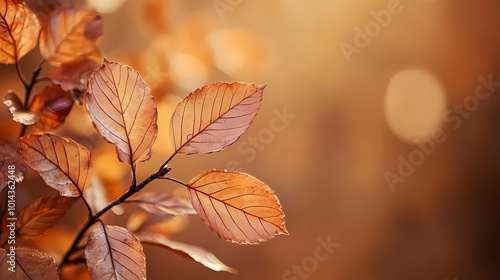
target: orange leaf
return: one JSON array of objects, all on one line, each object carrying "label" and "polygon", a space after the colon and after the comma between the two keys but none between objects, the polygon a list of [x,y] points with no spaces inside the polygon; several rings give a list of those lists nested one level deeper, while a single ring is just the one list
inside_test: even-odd
[{"label": "orange leaf", "polygon": [[142,246],[133,233],[126,229],[114,226],[106,226],[98,222],[96,228],[90,232],[85,250],[85,253],[90,271],[90,275],[92,280],[103,279],[146,279],[146,268],[145,257]]},{"label": "orange leaf", "polygon": [[58,66],[82,58],[89,58],[98,61],[102,58],[97,49],[98,41],[102,34],[102,18],[96,11],[86,10],[72,6],[63,6],[52,14],[48,21],[43,25],[40,35],[40,51],[42,56],[53,66]]},{"label": "orange leaf", "polygon": [[159,234],[163,236],[170,236],[183,230],[186,226],[189,220],[184,216],[158,215],[150,214],[144,211],[136,211],[130,215],[126,225],[127,228],[132,231],[136,234],[138,233],[145,232]]},{"label": "orange leaf", "polygon": [[4,0],[0,5],[0,63],[9,64],[15,63],[36,46],[40,30],[40,26],[36,16],[23,1],[12,0]]},{"label": "orange leaf", "polygon": [[89,81],[88,92],[85,98],[86,107],[92,121],[99,132],[106,140],[116,145],[119,161],[130,164],[149,159],[152,146],[157,136],[157,110],[155,101],[150,89],[137,72],[130,67],[105,60],[103,65],[92,74]]},{"label": "orange leaf", "polygon": [[170,133],[171,139],[176,153],[183,154],[195,154],[216,152],[233,143],[246,131],[257,113],[261,104],[265,85],[261,86],[257,86],[252,84],[238,83],[230,83],[217,82],[203,87],[193,92],[177,105],[171,120]]},{"label": "orange leaf", "polygon": [[12,266],[8,262],[10,258],[7,251],[4,249],[0,249],[0,279],[23,279],[46,280],[57,280],[59,277],[55,263],[53,258],[33,248],[21,247],[16,247],[15,252],[15,267],[14,265],[15,272],[9,271],[8,268]]},{"label": "orange leaf", "polygon": [[51,70],[47,75],[54,83],[60,86],[62,90],[70,93],[79,106],[83,104],[83,97],[86,91],[87,87],[87,83],[91,73],[99,67],[102,63],[102,61],[98,62],[94,60],[86,58],[82,58],[74,61],[63,64],[62,65]]},{"label": "orange leaf", "polygon": [[58,86],[53,85],[45,88],[33,98],[30,107],[30,111],[37,114],[40,118],[40,120],[36,125],[37,128],[44,131],[52,129],[63,123],[72,108],[73,102],[71,95],[64,91]]},{"label": "orange leaf", "polygon": [[70,139],[65,138],[51,134],[36,133],[20,138],[21,155],[28,166],[37,171],[47,185],[59,191],[60,195],[65,196],[74,197],[81,196],[85,191],[89,183],[92,166],[89,151],[83,146]]},{"label": "orange leaf", "polygon": [[216,233],[223,239],[240,244],[256,244],[262,241],[266,241],[278,234],[288,234],[284,224],[284,215],[278,200],[269,187],[252,176],[237,172],[217,171],[213,170],[206,172],[190,181],[188,185],[189,191],[189,197],[199,217]]},{"label": "orange leaf", "polygon": [[31,125],[37,123],[40,119],[39,115],[35,113],[27,111],[24,107],[21,101],[18,96],[14,93],[9,91],[4,98],[4,103],[7,107],[13,116],[13,120],[19,123],[26,125]]},{"label": "orange leaf", "polygon": [[73,205],[76,201],[76,198],[65,197],[56,195],[58,196],[47,196],[41,197],[31,204],[23,209],[18,216],[18,221],[16,224],[16,232],[21,238],[33,240],[41,238],[45,232],[55,225],[66,213]]},{"label": "orange leaf", "polygon": [[[7,186],[9,181],[13,181],[20,182],[22,181],[26,172],[27,168],[22,159],[20,154],[19,149],[14,148],[14,146],[7,142],[0,141],[0,192]],[[14,166],[14,169],[8,167],[10,166]]]},{"label": "orange leaf", "polygon": [[167,238],[157,234],[145,233],[139,233],[138,236],[139,240],[143,243],[150,244],[157,246],[161,246],[171,250],[189,258],[215,271],[224,271],[236,274],[238,273],[238,270],[230,267],[221,262],[217,257],[206,249],[191,245],[171,240]]},{"label": "orange leaf", "polygon": [[135,203],[142,208],[152,214],[159,215],[171,214],[172,215],[185,215],[196,214],[196,213],[189,201],[182,200],[167,194],[148,192],[150,193],[142,192],[132,198],[124,202],[131,203]]}]

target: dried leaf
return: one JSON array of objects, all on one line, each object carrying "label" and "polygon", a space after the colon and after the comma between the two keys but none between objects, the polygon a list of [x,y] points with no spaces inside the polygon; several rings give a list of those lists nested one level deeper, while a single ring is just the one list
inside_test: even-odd
[{"label": "dried leaf", "polygon": [[157,107],[149,87],[135,70],[127,66],[105,60],[104,64],[92,74],[89,81],[88,92],[85,98],[86,107],[92,121],[99,132],[106,140],[116,145],[119,160],[128,164],[134,164],[138,161],[144,161],[149,159],[152,146],[157,136]]},{"label": "dried leaf", "polygon": [[[16,279],[23,280],[27,279],[32,280],[58,280],[59,277],[55,263],[53,258],[33,248],[15,247],[15,261],[11,263],[10,253],[3,249],[0,249],[0,279]],[[8,270],[13,265],[15,272]]]},{"label": "dried leaf", "polygon": [[140,232],[145,232],[159,234],[163,236],[170,236],[181,231],[187,226],[188,220],[185,216],[157,215],[150,214],[144,211],[136,211],[131,214],[127,222],[126,227],[135,233]]},{"label": "dried leaf", "polygon": [[178,198],[172,196],[168,194],[161,193],[145,192],[141,192],[132,199],[127,200],[126,202],[131,203],[136,203],[142,208],[152,214],[159,215],[163,215],[167,214],[174,215],[189,215],[196,214],[196,212],[189,201],[182,200]]},{"label": "dried leaf", "polygon": [[[8,182],[13,180],[20,183],[23,179],[27,169],[27,167],[21,157],[19,150],[9,143],[0,140],[0,192],[8,185]],[[8,167],[10,166],[14,166],[14,169]]]},{"label": "dried leaf", "polygon": [[19,237],[32,240],[41,238],[45,233],[48,230],[54,226],[66,213],[73,205],[76,201],[76,198],[58,196],[47,196],[41,197],[31,204],[23,209],[18,216],[18,221],[16,224],[16,232]]},{"label": "dried leaf", "polygon": [[146,279],[146,270],[145,257],[142,246],[133,233],[126,229],[114,226],[106,226],[99,222],[96,228],[90,232],[85,251],[88,267],[89,265],[91,279]]},{"label": "dried leaf", "polygon": [[87,83],[91,73],[99,67],[103,63],[90,59],[86,58],[82,58],[74,61],[63,64],[62,65],[51,70],[47,75],[53,82],[61,87],[61,89],[65,91],[70,93],[79,106],[83,104],[83,97],[87,89]]},{"label": "dried leaf", "polygon": [[21,101],[18,96],[14,93],[9,91],[4,98],[4,103],[7,107],[13,116],[13,120],[19,123],[26,125],[32,125],[41,120],[38,114],[29,111],[25,109]]},{"label": "dried leaf", "polygon": [[189,183],[189,197],[197,213],[206,224],[223,239],[240,244],[256,244],[262,241],[266,241],[278,234],[288,234],[284,224],[284,215],[278,200],[269,187],[252,176],[238,172],[216,171],[208,171],[193,179]]},{"label": "dried leaf", "polygon": [[85,191],[90,181],[92,165],[90,159],[90,153],[85,147],[72,140],[51,134],[45,133],[36,133],[20,138],[21,155],[28,166],[37,171],[47,185],[59,191],[62,196],[76,197],[82,195]]},{"label": "dried leaf", "polygon": [[215,271],[224,271],[236,274],[238,273],[238,270],[230,267],[221,262],[216,256],[207,250],[199,247],[175,241],[169,239],[163,236],[156,234],[144,233],[140,233],[136,235],[142,243],[151,244],[156,246],[160,246],[164,247],[189,258]]},{"label": "dried leaf", "polygon": [[106,193],[105,188],[102,183],[98,177],[94,175],[91,179],[88,187],[84,195],[87,202],[94,213],[98,212],[109,204]]},{"label": "dried leaf", "polygon": [[102,18],[96,11],[90,10],[86,10],[72,6],[62,6],[52,14],[50,18],[43,26],[40,35],[40,51],[43,57],[53,66],[57,66],[83,58],[87,58],[99,61],[102,57],[97,50],[98,40],[102,34]]},{"label": "dried leaf", "polygon": [[40,29],[40,25],[35,14],[31,11],[27,5],[23,2],[15,0],[4,0],[0,5],[0,63],[9,64],[15,63],[36,46]]},{"label": "dried leaf", "polygon": [[262,101],[264,86],[257,86],[252,84],[238,83],[226,83],[218,82],[203,87],[193,92],[177,105],[171,120],[170,134],[173,145],[176,152],[182,154],[192,154],[216,152],[235,142],[248,128],[259,109]]},{"label": "dried leaf", "polygon": [[40,120],[36,125],[37,128],[44,131],[52,129],[62,124],[71,110],[73,103],[73,99],[70,94],[64,91],[58,86],[53,85],[45,88],[33,98],[30,107],[30,111],[37,114],[40,118]]}]

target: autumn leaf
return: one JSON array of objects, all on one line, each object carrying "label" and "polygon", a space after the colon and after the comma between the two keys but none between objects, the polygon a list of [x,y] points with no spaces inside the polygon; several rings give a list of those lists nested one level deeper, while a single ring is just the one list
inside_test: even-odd
[{"label": "autumn leaf", "polygon": [[172,196],[168,194],[148,192],[149,193],[141,192],[132,199],[127,200],[124,202],[131,203],[135,203],[142,208],[151,214],[160,215],[170,214],[171,215],[187,215],[196,214],[196,212],[189,201],[182,200],[178,198]]},{"label": "autumn leaf", "polygon": [[215,271],[224,271],[236,274],[238,273],[238,270],[230,267],[221,262],[217,257],[206,249],[191,245],[171,240],[161,235],[148,233],[138,233],[137,236],[143,244],[149,244],[157,246],[161,246],[168,249],[180,254],[193,260]]},{"label": "autumn leaf", "polygon": [[85,147],[72,140],[51,134],[45,133],[36,133],[20,138],[21,155],[28,166],[38,172],[47,185],[59,191],[60,195],[65,196],[74,197],[81,196],[85,191],[90,181],[92,165],[90,159],[90,153]]},{"label": "autumn leaf", "polygon": [[119,160],[124,163],[131,164],[149,159],[152,146],[157,136],[157,110],[155,101],[150,89],[137,72],[130,67],[105,60],[103,65],[92,74],[88,86],[88,93],[85,98],[87,110],[94,125],[101,135],[109,142],[115,144]]},{"label": "autumn leaf", "polygon": [[114,226],[106,226],[99,221],[96,227],[90,232],[85,250],[85,253],[90,271],[90,275],[92,280],[103,279],[146,279],[146,270],[145,257],[142,246],[133,233],[126,229]]},{"label": "autumn leaf", "polygon": [[256,244],[262,241],[266,241],[278,234],[288,234],[284,224],[284,215],[278,200],[269,187],[252,176],[237,172],[217,171],[213,170],[204,173],[190,181],[188,185],[189,197],[199,217],[216,233],[224,240],[242,244]]},{"label": "autumn leaf", "polygon": [[91,73],[101,66],[102,61],[98,62],[94,60],[86,58],[81,58],[64,64],[51,70],[47,75],[54,83],[60,86],[62,90],[70,93],[78,105],[82,105],[84,95],[87,89],[87,83]]},{"label": "autumn leaf", "polygon": [[184,216],[158,215],[151,214],[141,210],[133,212],[129,217],[126,226],[126,228],[130,230],[136,234],[138,233],[145,232],[159,234],[163,236],[170,236],[181,231],[185,228],[188,223],[188,219]]},{"label": "autumn leaf", "polygon": [[37,114],[40,118],[40,121],[36,125],[37,128],[44,131],[52,129],[62,124],[71,110],[74,101],[70,94],[64,91],[58,86],[53,85],[45,88],[34,97],[30,106],[30,111]]},{"label": "autumn leaf", "polygon": [[53,258],[33,248],[21,247],[15,247],[15,254],[14,267],[15,273],[7,269],[11,266],[9,252],[0,248],[0,279],[16,279],[47,280],[58,280],[59,278],[58,271]]},{"label": "autumn leaf", "polygon": [[9,64],[15,63],[36,46],[40,29],[40,25],[35,14],[34,14],[24,2],[15,0],[4,0],[0,5],[0,63]]},{"label": "autumn leaf", "polygon": [[84,196],[92,211],[96,213],[98,212],[109,204],[106,193],[106,189],[99,178],[95,174],[91,179],[89,185],[84,194]]},{"label": "autumn leaf", "polygon": [[217,82],[203,87],[193,92],[177,105],[171,120],[170,132],[170,136],[176,153],[183,154],[195,154],[216,152],[233,143],[246,131],[257,113],[261,104],[265,85],[261,86],[257,86],[252,84],[238,83],[230,83]]},{"label": "autumn leaf", "polygon": [[68,197],[58,196],[47,196],[41,197],[34,202],[26,207],[19,213],[16,225],[16,232],[19,237],[32,240],[41,238],[45,232],[55,225],[66,213],[73,205],[76,201],[76,198]]},{"label": "autumn leaf", "polygon": [[98,41],[102,34],[102,18],[96,11],[90,10],[85,10],[77,7],[64,5],[54,12],[46,23],[44,24],[40,33],[40,52],[44,59],[54,66],[58,66],[82,58],[87,58],[99,61],[102,57],[97,50]]},{"label": "autumn leaf", "polygon": [[[21,157],[19,150],[9,143],[0,140],[0,192],[8,185],[8,182],[13,180],[20,183],[23,179],[26,172],[27,168]],[[11,169],[13,165],[14,169]],[[8,167],[11,166],[11,168]]]},{"label": "autumn leaf", "polygon": [[29,111],[24,108],[22,102],[16,94],[10,91],[4,96],[4,104],[6,105],[13,117],[13,120],[19,123],[26,125],[32,125],[40,121],[40,116],[37,114]]}]

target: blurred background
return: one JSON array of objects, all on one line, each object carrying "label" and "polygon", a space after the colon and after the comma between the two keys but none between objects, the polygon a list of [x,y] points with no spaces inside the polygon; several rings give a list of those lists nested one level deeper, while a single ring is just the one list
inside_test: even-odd
[{"label": "blurred background", "polygon": [[[289,236],[280,236],[258,246],[234,245],[221,240],[197,218],[146,221],[138,208],[127,204],[104,217],[108,223],[119,225],[149,223],[173,239],[206,248],[228,265],[241,270],[238,275],[214,271],[165,249],[146,246],[148,279],[376,279],[500,279],[500,222],[499,180],[500,132],[499,2],[491,0],[472,1],[458,0],[291,1],[205,0],[90,0],[70,2],[97,9],[104,19],[104,34],[100,42],[101,53],[108,59],[131,65],[150,84],[159,108],[159,135],[154,146],[152,160],[138,165],[138,177],[143,180],[173,153],[169,138],[169,121],[176,104],[196,88],[215,81],[238,81],[267,84],[262,107],[249,130],[233,145],[218,153],[207,155],[177,156],[172,162],[171,176],[186,182],[205,171],[213,168],[244,171],[267,183],[281,200]],[[82,107],[75,104],[65,123],[54,132],[72,138],[91,149],[97,182],[106,188],[108,201],[120,195],[130,183],[127,166],[117,161],[113,146],[104,142],[96,133]],[[86,217],[85,206],[79,202],[58,226],[39,242],[38,246],[59,260]],[[22,207],[40,195],[55,194],[54,190],[44,185],[35,172],[29,169],[24,182],[17,187],[18,207]],[[0,92],[11,89],[22,94],[23,89],[13,66],[0,65]],[[0,112],[0,134],[5,140],[14,141],[20,130],[5,107]],[[26,2],[42,18],[59,5],[69,1],[40,0]],[[169,182],[153,182],[147,189],[185,196],[185,190]],[[41,60],[36,50],[21,60],[22,69],[28,74]],[[316,249],[327,241],[337,244],[334,250]]]}]

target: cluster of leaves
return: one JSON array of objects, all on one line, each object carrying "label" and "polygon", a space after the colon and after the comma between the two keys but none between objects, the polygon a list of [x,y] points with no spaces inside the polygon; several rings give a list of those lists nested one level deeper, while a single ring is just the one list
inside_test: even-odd
[{"label": "cluster of leaves", "polygon": [[[171,240],[167,236],[143,230],[107,225],[100,217],[113,207],[124,202],[137,204],[151,215],[198,215],[221,239],[240,244],[255,244],[266,241],[279,234],[287,234],[279,201],[268,186],[252,176],[237,172],[210,170],[185,183],[167,175],[172,168],[167,165],[178,154],[205,154],[219,151],[235,142],[248,128],[260,108],[265,87],[251,84],[217,82],[203,87],[191,93],[178,104],[171,119],[170,134],[174,152],[154,173],[140,183],[136,176],[136,167],[139,162],[148,160],[158,133],[156,103],[149,87],[135,70],[128,66],[102,59],[97,48],[98,40],[102,33],[102,21],[98,13],[70,6],[64,6],[55,11],[40,28],[36,15],[23,3],[15,0],[1,0],[0,5],[0,63],[15,64],[19,76],[26,88],[25,103],[13,92],[6,93],[5,102],[15,121],[24,124],[17,146],[1,142],[0,190],[7,190],[7,166],[16,165],[15,181],[22,181],[27,166],[36,171],[47,185],[58,191],[59,195],[41,197],[18,213],[15,231],[18,238],[32,240],[40,238],[64,216],[78,199],[82,199],[88,210],[88,218],[58,267],[51,257],[31,247],[17,247],[17,261],[16,279],[58,279],[58,270],[68,264],[87,262],[91,279],[146,279],[145,257],[141,242],[164,247],[187,256],[213,270],[236,273],[236,270],[225,265],[209,252],[201,248]],[[115,145],[119,161],[130,166],[133,178],[128,191],[105,207],[99,207],[96,201],[86,198],[92,176],[91,155],[87,148],[71,139],[45,132],[61,124],[72,107],[74,100],[79,104],[83,104],[94,126],[103,138]],[[156,179],[166,180],[183,185],[188,190],[189,202],[165,193],[137,192]],[[37,40],[43,60],[34,72],[30,82],[23,75],[17,62],[37,45]],[[7,251],[0,248],[0,278],[9,278],[11,272],[6,269]],[[51,81],[51,85],[38,92],[29,103],[29,95],[38,81]],[[54,67],[44,78],[37,78],[45,61]],[[1,244],[6,245],[6,215],[3,215]],[[25,127],[30,125],[41,131],[24,136]]]}]

